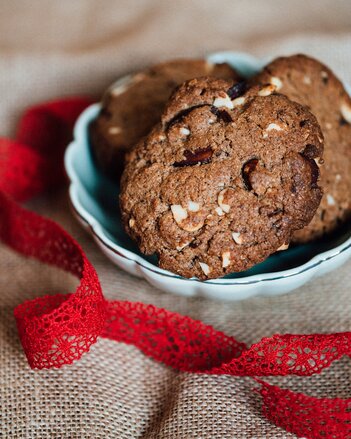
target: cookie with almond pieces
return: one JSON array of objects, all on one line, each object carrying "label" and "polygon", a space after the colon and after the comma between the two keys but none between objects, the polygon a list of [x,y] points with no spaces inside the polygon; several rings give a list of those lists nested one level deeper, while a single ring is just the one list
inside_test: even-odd
[{"label": "cookie with almond pieces", "polygon": [[[340,81],[330,69],[319,61],[304,55],[293,55],[295,56],[277,58],[265,67],[263,71],[254,79],[254,83],[267,84],[275,84],[276,90],[285,95],[292,100],[308,107],[317,118],[324,135],[324,161],[320,169],[321,175],[321,184],[324,190],[324,195],[316,214],[308,226],[296,232],[293,239],[296,242],[307,242],[320,237],[332,231],[351,218],[351,99]],[[311,144],[311,149],[315,146]]]},{"label": "cookie with almond pieces", "polygon": [[204,60],[188,59],[180,59],[169,61],[155,65],[145,70],[121,79],[111,86],[106,92],[103,97],[101,110],[98,116],[90,126],[90,137],[92,150],[98,166],[102,171],[118,181],[124,166],[124,154],[155,126],[159,121],[161,114],[168,99],[175,88],[186,80],[200,76],[209,75],[216,77],[231,79],[237,79],[239,75],[227,64],[213,64]]},{"label": "cookie with almond pieces", "polygon": [[244,82],[235,83],[213,78],[201,78],[184,82],[172,96],[163,113],[161,123],[127,155],[126,167],[122,177],[120,203],[123,221],[127,232],[138,244],[143,254],[158,254],[160,267],[185,277],[204,279],[221,277],[229,273],[243,271],[264,260],[275,251],[285,248],[295,230],[302,228],[311,220],[319,204],[322,194],[319,184],[319,169],[315,161],[323,155],[323,136],[315,117],[307,109],[283,96],[275,93],[272,87],[247,87]]}]

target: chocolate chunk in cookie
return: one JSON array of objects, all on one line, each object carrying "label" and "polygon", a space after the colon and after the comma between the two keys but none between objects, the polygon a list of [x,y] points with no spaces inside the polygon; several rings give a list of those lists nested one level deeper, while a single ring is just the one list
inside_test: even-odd
[{"label": "chocolate chunk in cookie", "polygon": [[93,152],[99,167],[106,173],[116,179],[120,177],[124,164],[124,154],[144,136],[149,133],[151,129],[159,120],[163,109],[173,90],[180,84],[186,80],[197,77],[207,75],[223,78],[238,78],[236,72],[226,64],[212,64],[203,60],[189,60],[171,61],[156,65],[144,71],[118,81],[109,88],[103,97],[102,108],[98,118],[91,124],[90,135]]},{"label": "chocolate chunk in cookie", "polygon": [[[254,79],[254,83],[269,84],[275,83],[279,85],[279,92],[302,105],[306,105],[317,118],[324,135],[324,162],[320,169],[321,175],[321,184],[324,190],[324,195],[316,214],[308,226],[294,234],[294,242],[307,242],[334,230],[338,225],[351,217],[351,100],[341,83],[330,69],[315,59],[302,55],[296,55],[283,58],[279,58],[267,65],[263,71]],[[306,126],[307,121],[301,120],[302,128]],[[310,156],[307,149],[304,156]],[[313,145],[309,148],[313,155]]]},{"label": "chocolate chunk in cookie", "polygon": [[157,253],[161,267],[183,276],[203,279],[219,277],[229,273],[245,270],[260,262],[289,242],[294,231],[307,225],[318,207],[322,194],[318,181],[318,160],[322,159],[323,137],[316,119],[307,109],[272,90],[268,93],[266,87],[253,87],[231,97],[232,82],[211,78],[201,78],[186,82],[174,93],[163,113],[160,124],[128,154],[126,168],[123,175],[120,202],[123,220],[127,231],[139,244],[141,251],[147,254]]}]

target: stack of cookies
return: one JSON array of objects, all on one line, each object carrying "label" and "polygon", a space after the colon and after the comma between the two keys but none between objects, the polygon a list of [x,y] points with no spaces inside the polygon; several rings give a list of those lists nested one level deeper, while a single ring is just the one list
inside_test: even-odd
[{"label": "stack of cookies", "polygon": [[90,128],[91,143],[98,166],[115,180],[121,178],[120,206],[126,231],[138,244],[144,254],[157,254],[160,267],[189,278],[209,279],[248,269],[275,252],[284,250],[292,243],[303,243],[318,239],[332,231],[351,217],[351,100],[341,83],[329,69],[318,61],[302,55],[275,59],[255,77],[245,81],[227,64],[214,65],[201,60],[180,60],[163,63],[118,82],[110,87],[104,97],[101,112]]}]

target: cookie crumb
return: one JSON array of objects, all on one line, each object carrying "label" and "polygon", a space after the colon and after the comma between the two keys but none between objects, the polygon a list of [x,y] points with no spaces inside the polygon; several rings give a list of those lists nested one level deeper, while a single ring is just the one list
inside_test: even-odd
[{"label": "cookie crumb", "polygon": [[285,244],[284,244],[280,246],[277,250],[278,251],[283,251],[288,249],[289,247],[289,243]]}]

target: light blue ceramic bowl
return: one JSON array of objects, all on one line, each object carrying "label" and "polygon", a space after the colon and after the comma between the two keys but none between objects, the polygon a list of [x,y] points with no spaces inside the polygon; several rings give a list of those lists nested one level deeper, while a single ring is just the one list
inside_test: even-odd
[{"label": "light blue ceramic bowl", "polygon": [[[134,275],[145,278],[151,284],[165,291],[188,296],[198,295],[226,300],[239,300],[258,295],[275,295],[292,291],[315,277],[326,273],[340,266],[351,256],[351,224],[346,225],[331,236],[310,244],[297,246],[270,256],[267,260],[244,272],[232,274],[220,279],[204,281],[183,278],[158,267],[156,257],[146,257],[140,253],[135,243],[127,236],[122,227],[118,205],[119,186],[100,173],[96,167],[91,154],[88,132],[89,123],[98,115],[100,104],[94,104],[84,111],[77,121],[74,132],[74,140],[68,147],[65,157],[65,167],[71,182],[69,192],[74,213],[83,226],[89,230],[104,253],[117,265],[124,270]],[[227,52],[211,54],[208,58],[213,63],[228,62],[244,76],[248,77],[258,72],[267,61],[258,60],[246,54]]]}]

